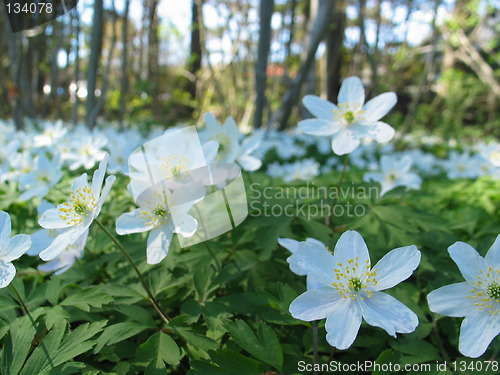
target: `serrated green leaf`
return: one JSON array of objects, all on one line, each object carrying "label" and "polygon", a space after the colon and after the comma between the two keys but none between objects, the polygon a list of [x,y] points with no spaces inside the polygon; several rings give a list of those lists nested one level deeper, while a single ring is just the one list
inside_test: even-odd
[{"label": "serrated green leaf", "polygon": [[90,311],[90,307],[101,307],[106,304],[112,301],[112,297],[103,290],[103,287],[99,286],[91,287],[81,290],[69,296],[60,303],[61,305],[66,306],[73,306],[78,308],[84,311]]},{"label": "serrated green leaf", "polygon": [[97,344],[94,350],[94,353],[98,353],[105,345],[111,345],[129,338],[149,328],[149,327],[143,324],[138,323],[134,322],[122,322],[106,327],[101,335],[97,340]]},{"label": "serrated green leaf", "polygon": [[274,331],[265,323],[260,323],[257,330],[257,336],[253,331],[243,320],[237,320],[234,322],[226,322],[225,326],[236,343],[245,350],[260,360],[280,370],[281,370],[283,362],[283,353],[280,344]]},{"label": "serrated green leaf", "polygon": [[116,306],[116,310],[131,318],[140,323],[151,328],[157,328],[156,324],[150,313],[146,310],[138,306],[134,305],[120,305]]},{"label": "serrated green leaf", "polygon": [[181,356],[179,348],[173,339],[168,335],[162,332],[157,332],[144,343],[138,347],[136,354],[136,358],[138,362],[147,362],[151,364],[148,367],[149,373],[153,373],[165,369],[165,363],[172,365],[176,365],[180,362]]},{"label": "serrated green leaf", "polygon": [[60,306],[54,306],[52,309],[48,310],[46,315],[45,318],[45,322],[47,329],[51,329],[54,325],[56,323],[62,320],[65,320],[69,318],[69,313]]}]

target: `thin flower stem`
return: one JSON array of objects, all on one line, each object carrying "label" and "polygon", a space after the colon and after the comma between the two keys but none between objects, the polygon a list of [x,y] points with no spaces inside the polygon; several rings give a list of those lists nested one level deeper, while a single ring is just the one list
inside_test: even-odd
[{"label": "thin flower stem", "polygon": [[97,219],[94,219],[96,223],[113,242],[116,246],[124,255],[131,265],[137,274],[140,281],[142,285],[149,297],[149,301],[150,301],[162,320],[167,324],[168,324],[170,320],[167,315],[163,313],[158,304],[154,296],[143,277],[141,272],[134,261],[129,254],[112,233]]},{"label": "thin flower stem", "polygon": [[318,346],[318,326],[315,322],[312,325],[312,335],[313,355],[313,365],[314,363],[313,369],[314,367],[313,375],[318,375],[318,373],[316,370],[318,363],[319,365]]},{"label": "thin flower stem", "polygon": [[220,263],[217,258],[215,254],[206,242],[203,242],[204,245],[210,254],[211,256],[214,260],[216,267],[219,273],[221,271],[221,267]]},{"label": "thin flower stem", "polygon": [[329,227],[331,227],[332,223],[332,218],[334,214],[334,210],[339,194],[339,189],[340,189],[344,179],[345,175],[345,174],[349,160],[349,154],[346,154],[344,160],[343,168],[341,172],[341,175],[337,184],[336,189],[336,194],[332,202],[331,209],[331,215],[326,217],[325,221],[325,225]]},{"label": "thin flower stem", "polygon": [[[15,294],[16,294],[18,301],[22,307],[24,311],[28,317],[32,325],[35,330],[35,332],[37,331],[37,327],[36,326],[35,321],[32,316],[19,292],[12,282],[10,285]],[[43,341],[40,341],[40,345],[44,353],[48,360],[51,369],[54,369],[54,365],[49,353],[44,344]]]}]

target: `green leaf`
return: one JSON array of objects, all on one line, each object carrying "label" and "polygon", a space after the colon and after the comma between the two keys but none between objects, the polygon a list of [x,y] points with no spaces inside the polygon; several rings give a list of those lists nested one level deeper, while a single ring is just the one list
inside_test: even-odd
[{"label": "green leaf", "polygon": [[112,301],[112,297],[103,290],[103,287],[97,286],[83,289],[69,296],[61,302],[61,305],[68,306],[73,306],[85,311],[89,312],[91,307],[101,307],[106,304]]},{"label": "green leaf", "polygon": [[210,354],[213,364],[202,361],[192,361],[192,375],[232,375],[236,374],[241,375],[254,375],[262,373],[266,370],[262,364],[252,359],[235,352],[227,350],[220,350],[216,351],[212,351]]},{"label": "green leaf", "polygon": [[138,347],[136,354],[136,360],[140,362],[148,362],[149,364],[147,368],[146,374],[165,373],[165,363],[172,365],[176,365],[180,362],[181,356],[179,348],[173,339],[163,332],[157,332],[144,343]]},{"label": "green leaf", "polygon": [[214,271],[211,265],[208,265],[198,270],[194,273],[193,278],[195,289],[198,295],[198,298],[202,299],[206,299],[206,293],[209,288],[211,279]]},{"label": "green leaf", "polygon": [[60,306],[54,306],[52,309],[48,310],[45,318],[45,322],[47,329],[51,329],[54,325],[56,323],[59,321],[65,320],[69,318],[70,317],[69,313]]},{"label": "green leaf", "polygon": [[111,345],[116,343],[127,339],[149,328],[149,327],[139,323],[133,322],[122,322],[106,327],[101,335],[97,341],[97,344],[94,350],[94,353],[98,353],[105,345]]},{"label": "green leaf", "polygon": [[131,318],[140,323],[151,328],[156,328],[156,324],[154,320],[151,316],[149,312],[143,308],[135,305],[120,305],[116,306],[116,310]]},{"label": "green leaf", "polygon": [[227,322],[225,325],[234,341],[242,348],[260,360],[281,370],[283,362],[283,353],[279,342],[273,330],[266,324],[262,323],[258,326],[257,335],[255,335],[251,328],[242,320],[237,320],[234,322]]}]

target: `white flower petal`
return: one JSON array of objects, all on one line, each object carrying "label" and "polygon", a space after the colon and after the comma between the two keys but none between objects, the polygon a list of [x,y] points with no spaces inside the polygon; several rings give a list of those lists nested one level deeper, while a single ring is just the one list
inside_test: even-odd
[{"label": "white flower petal", "polygon": [[311,275],[325,286],[330,286],[335,280],[335,274],[333,270],[336,266],[335,260],[332,254],[323,247],[311,243],[301,242],[297,250],[294,255],[298,266],[302,268],[307,275]]},{"label": "white flower petal", "polygon": [[342,303],[338,304],[336,309],[328,315],[325,326],[327,333],[326,339],[330,345],[342,350],[347,349],[351,346],[355,339],[359,330],[362,320],[362,316],[361,311],[358,305],[349,299],[343,299]]},{"label": "white flower petal", "polygon": [[176,215],[174,221],[175,227],[174,232],[179,234],[185,237],[190,237],[194,235],[198,228],[198,223],[196,219],[191,216],[187,214],[181,215]]},{"label": "white flower petal", "polygon": [[358,77],[349,77],[342,82],[338,97],[339,104],[344,103],[357,103],[361,106],[364,102],[365,98],[364,88],[361,81]]},{"label": "white flower petal", "polygon": [[147,264],[155,264],[159,263],[167,256],[173,235],[173,229],[174,229],[172,225],[163,225],[159,227],[154,229],[150,233],[148,237],[147,244]]},{"label": "white flower petal", "polygon": [[[348,265],[354,266],[354,262],[357,262],[359,266],[355,268],[362,273],[364,273],[366,265],[370,265],[370,258],[367,246],[362,236],[357,231],[346,231],[341,236],[335,246],[334,252],[335,264],[335,268],[340,268],[341,270]],[[337,265],[341,262],[342,266]]]},{"label": "white flower petal", "polygon": [[463,242],[457,242],[449,247],[448,251],[451,257],[457,265],[464,278],[469,282],[473,282],[477,281],[477,277],[480,270],[486,271],[488,267],[488,264],[485,259],[481,257],[477,251],[469,245]]},{"label": "white flower petal", "polygon": [[28,255],[33,256],[39,255],[40,252],[48,247],[52,243],[55,237],[50,235],[56,231],[54,230],[40,229],[35,232],[31,235],[32,245],[30,249],[27,252]]},{"label": "white flower petal", "polygon": [[88,177],[87,173],[83,173],[82,175],[74,179],[72,183],[72,187],[71,189],[73,192],[88,185]]},{"label": "white flower petal", "polygon": [[1,252],[0,256],[0,260],[4,262],[10,262],[17,259],[21,256],[30,248],[31,244],[31,237],[26,234],[18,234],[11,238],[7,244]]},{"label": "white flower petal", "polygon": [[241,153],[244,155],[248,155],[254,151],[259,147],[262,142],[263,137],[261,133],[254,133],[254,134],[244,139],[241,144]]},{"label": "white flower petal", "polygon": [[357,138],[348,130],[343,129],[337,134],[336,134],[332,140],[332,149],[335,154],[340,155],[348,154],[355,150],[360,144],[360,140]]},{"label": "white flower petal", "polygon": [[92,191],[95,198],[99,197],[102,186],[104,179],[109,158],[109,155],[106,153],[103,159],[100,163],[98,169],[94,172],[92,182]]},{"label": "white flower petal", "polygon": [[42,260],[47,261],[51,260],[58,256],[59,254],[65,250],[67,246],[73,243],[86,229],[82,230],[78,229],[72,229],[58,235],[49,247],[42,251],[39,255]]},{"label": "white flower petal", "polygon": [[307,275],[306,271],[303,268],[297,257],[292,254],[291,256],[290,256],[286,259],[289,264],[290,270],[297,275],[302,276],[303,276]]},{"label": "white flower petal", "polygon": [[485,257],[485,259],[492,267],[496,267],[500,268],[500,235],[498,235],[493,244],[490,248]]},{"label": "white flower petal", "polygon": [[374,98],[370,100],[363,106],[364,116],[366,119],[366,121],[376,121],[380,119],[386,115],[394,106],[397,102],[397,97],[395,93],[391,92],[387,92],[379,95]]},{"label": "white flower petal", "polygon": [[4,287],[8,286],[15,276],[16,272],[16,270],[13,264],[11,263],[5,263],[0,261],[0,288],[4,288]]},{"label": "white flower petal", "polygon": [[38,222],[43,228],[48,229],[56,229],[67,228],[73,226],[71,222],[63,220],[61,216],[62,212],[61,213],[60,208],[67,208],[63,205],[60,205],[56,208],[50,209],[44,212]]},{"label": "white flower petal", "polygon": [[11,221],[10,217],[8,213],[3,211],[0,211],[0,248],[6,244],[10,238],[11,232]]},{"label": "white flower petal", "polygon": [[467,282],[462,282],[441,287],[429,293],[427,297],[428,304],[431,311],[442,315],[454,317],[463,317],[471,314],[478,309],[474,306],[475,300],[466,297],[470,295],[470,291],[474,287]]},{"label": "white flower petal", "polygon": [[334,104],[317,96],[313,95],[306,95],[302,100],[303,104],[312,115],[320,119],[333,120],[334,116],[334,111],[339,111],[338,107]]},{"label": "white flower petal", "polygon": [[372,290],[378,291],[390,288],[407,279],[419,265],[421,257],[421,254],[415,245],[395,249],[386,254],[373,268],[372,271],[376,269],[376,276],[377,284],[370,289]]},{"label": "white flower petal", "polygon": [[317,280],[312,276],[307,276],[306,281],[307,290],[310,290],[319,288],[323,287],[323,284]]},{"label": "white flower petal", "polygon": [[500,320],[497,315],[491,314],[486,311],[476,311],[476,312],[466,317],[462,322],[459,341],[459,350],[463,355],[474,358],[481,356],[486,350],[491,342],[500,332]]},{"label": "white flower petal", "polygon": [[290,305],[289,310],[294,318],[305,321],[310,321],[319,320],[325,318],[341,304],[344,303],[344,299],[340,295],[334,288],[328,287],[323,287],[306,291],[295,299]]},{"label": "white flower petal", "polygon": [[278,240],[277,240],[280,245],[290,251],[292,254],[295,253],[298,248],[299,244],[299,241],[291,239],[285,238],[278,238]]},{"label": "white flower petal", "polygon": [[114,175],[111,175],[106,178],[105,184],[104,188],[103,188],[98,202],[96,211],[94,214],[94,218],[98,216],[103,205],[111,189],[114,182],[115,182],[116,178]]},{"label": "white flower petal", "polygon": [[262,161],[259,159],[253,156],[249,155],[241,155],[237,160],[241,167],[246,171],[252,172],[258,170],[262,165]]},{"label": "white flower petal", "polygon": [[219,144],[217,141],[213,140],[208,140],[207,142],[203,143],[202,148],[204,157],[207,163],[211,163],[213,161],[217,154],[219,148]]},{"label": "white flower petal", "polygon": [[300,121],[298,124],[299,129],[305,133],[318,136],[327,136],[332,135],[338,132],[341,127],[341,124],[333,120],[319,119],[308,119]]},{"label": "white flower petal", "polygon": [[396,332],[405,333],[409,333],[414,331],[418,324],[418,319],[415,313],[397,299],[383,292],[376,292],[370,297],[359,301],[363,317],[368,324],[384,329],[389,335],[396,337]]},{"label": "white flower petal", "polygon": [[116,232],[120,235],[125,235],[127,234],[144,232],[150,230],[154,227],[154,224],[150,218],[142,214],[140,209],[136,209],[130,212],[122,214],[116,221]]}]

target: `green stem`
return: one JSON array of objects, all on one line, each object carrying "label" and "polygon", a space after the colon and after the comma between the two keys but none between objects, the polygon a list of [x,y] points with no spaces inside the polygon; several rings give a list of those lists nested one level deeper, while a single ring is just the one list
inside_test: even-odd
[{"label": "green stem", "polygon": [[137,274],[140,281],[142,285],[149,297],[150,301],[162,320],[167,324],[168,324],[170,320],[167,315],[163,313],[158,304],[154,296],[143,277],[141,272],[136,264],[129,254],[112,233],[97,219],[94,219],[96,223],[112,241],[116,246],[124,255],[131,265]]},{"label": "green stem", "polygon": [[204,245],[214,260],[216,267],[219,273],[221,272],[221,266],[215,254],[206,242],[203,242]]},{"label": "green stem", "polygon": [[[32,325],[35,330],[35,332],[37,331],[37,327],[36,326],[35,321],[32,316],[19,292],[12,282],[10,285],[15,294],[16,294],[18,301],[22,307],[24,311],[28,317]],[[48,360],[51,369],[54,369],[54,365],[49,353],[48,352],[43,341],[40,341],[40,345],[44,353]]]},{"label": "green stem", "polygon": [[313,360],[314,368],[313,375],[318,375],[318,373],[316,369],[318,364],[319,364],[318,345],[318,324],[316,323],[312,323],[312,334],[313,354]]},{"label": "green stem", "polygon": [[325,222],[325,223],[329,228],[332,224],[332,218],[334,214],[334,210],[339,194],[339,189],[341,188],[345,175],[349,159],[349,154],[346,154],[344,160],[343,168],[341,172],[341,175],[337,184],[336,189],[336,194],[332,202],[331,209],[331,215],[326,217]]}]

